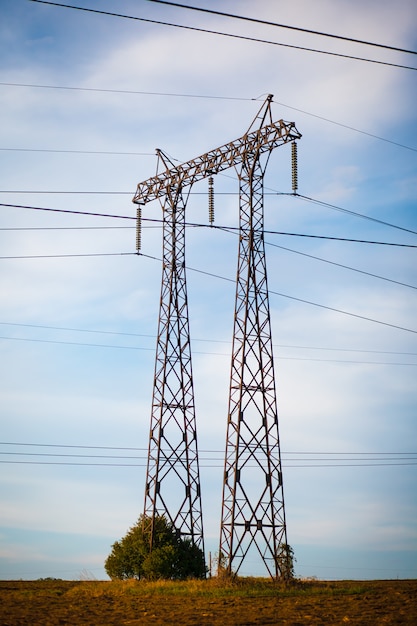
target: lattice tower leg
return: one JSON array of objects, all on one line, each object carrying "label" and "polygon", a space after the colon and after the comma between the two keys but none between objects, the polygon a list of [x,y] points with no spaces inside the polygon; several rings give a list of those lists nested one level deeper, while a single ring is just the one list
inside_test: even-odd
[{"label": "lattice tower leg", "polygon": [[164,515],[173,525],[180,536],[189,539],[204,552],[204,544],[196,425],[187,298],[185,264],[185,203],[180,192],[167,195],[163,207],[163,263],[159,321],[147,468],[144,514],[152,525],[150,536],[152,542],[155,516]]},{"label": "lattice tower leg", "polygon": [[259,157],[247,157],[239,174],[240,188],[240,233],[229,405],[223,491],[219,565],[230,574],[237,574],[248,554],[260,556],[269,575],[274,578],[281,577],[279,554],[287,543],[274,370],[264,242],[263,211],[263,171]]}]

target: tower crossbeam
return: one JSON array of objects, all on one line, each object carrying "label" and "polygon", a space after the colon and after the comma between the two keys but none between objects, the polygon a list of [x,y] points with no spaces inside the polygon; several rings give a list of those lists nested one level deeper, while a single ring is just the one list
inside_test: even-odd
[{"label": "tower crossbeam", "polygon": [[195,158],[173,167],[138,184],[133,202],[139,204],[145,204],[153,200],[164,197],[168,194],[173,186],[183,188],[208,177],[243,163],[248,157],[270,151],[283,144],[292,142],[301,137],[293,122],[287,122],[280,120],[253,131],[249,131],[241,137],[224,145]]}]

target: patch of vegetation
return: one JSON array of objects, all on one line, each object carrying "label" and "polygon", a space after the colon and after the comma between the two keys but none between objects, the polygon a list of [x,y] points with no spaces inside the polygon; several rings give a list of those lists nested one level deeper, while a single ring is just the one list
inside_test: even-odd
[{"label": "patch of vegetation", "polygon": [[171,523],[163,516],[157,516],[153,519],[143,515],[121,540],[114,543],[110,554],[105,561],[105,571],[112,580],[125,580],[129,579],[146,580],[184,580],[190,578],[205,579],[207,571],[203,553],[190,539],[179,536]]},{"label": "patch of vegetation", "polygon": [[304,581],[296,579],[289,585],[275,581],[269,578],[243,577],[237,577],[228,580],[213,578],[205,580],[188,580],[184,581],[166,580],[149,581],[132,579],[128,580],[100,581],[86,581],[69,589],[70,595],[78,595],[95,597],[132,595],[144,597],[159,595],[216,598],[226,598],[235,597],[245,598],[280,597],[284,598],[295,597],[303,598],[320,596],[324,598],[343,595],[358,595],[370,592],[368,585],[354,581],[336,582]]}]

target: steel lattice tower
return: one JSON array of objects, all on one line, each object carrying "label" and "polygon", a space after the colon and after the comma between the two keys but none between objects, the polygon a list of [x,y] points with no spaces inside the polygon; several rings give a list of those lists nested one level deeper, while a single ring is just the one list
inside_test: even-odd
[{"label": "steel lattice tower", "polygon": [[[153,523],[156,515],[165,515],[173,525],[179,535],[190,540],[204,552],[204,544],[197,439],[186,282],[185,255],[185,213],[186,201],[183,196],[181,187],[170,186],[161,202],[163,213],[163,262],[158,333],[146,481],[144,512],[146,519]],[[158,155],[168,169],[169,159],[158,150]]]},{"label": "steel lattice tower", "polygon": [[[223,491],[221,533],[219,554],[220,564],[230,573],[237,573],[249,551],[255,546],[271,577],[280,577],[280,552],[287,542],[274,369],[264,239],[263,178],[272,147],[266,154],[256,150],[246,154],[238,174],[240,206],[239,247],[230,388]],[[270,110],[268,101],[263,116],[259,118],[262,126]]]},{"label": "steel lattice tower", "polygon": [[[268,97],[250,128],[242,137],[175,167],[164,154],[157,152],[165,165],[165,171],[138,184],[133,202],[142,205],[157,198],[162,199],[164,231],[163,273],[145,498],[145,513],[153,524],[156,515],[166,515],[180,534],[188,537],[202,549],[203,543],[201,504],[185,271],[185,209],[184,188],[227,169],[236,167],[240,186],[240,236],[234,332],[219,559],[229,572],[237,572],[252,545],[256,546],[271,576],[281,576],[278,557],[281,546],[286,545],[286,534],[270,322],[263,233],[263,177],[268,159],[273,149],[286,143],[292,143],[301,136],[292,122],[272,122],[271,111],[272,95]],[[138,228],[142,210],[138,206]],[[140,248],[140,233],[136,239]]]}]

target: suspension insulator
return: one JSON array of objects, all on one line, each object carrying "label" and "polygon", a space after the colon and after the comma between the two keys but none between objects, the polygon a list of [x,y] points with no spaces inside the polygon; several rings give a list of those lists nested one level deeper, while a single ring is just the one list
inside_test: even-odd
[{"label": "suspension insulator", "polygon": [[292,189],[295,194],[298,188],[298,173],[297,150],[297,145],[294,141],[291,145],[291,153],[292,175]]},{"label": "suspension insulator", "polygon": [[142,209],[141,205],[138,205],[137,208],[136,232],[136,249],[137,253],[139,253],[141,248],[141,243],[142,219]]},{"label": "suspension insulator", "polygon": [[214,223],[214,181],[212,176],[211,175],[208,179],[208,194],[209,216],[209,223],[212,224]]}]

